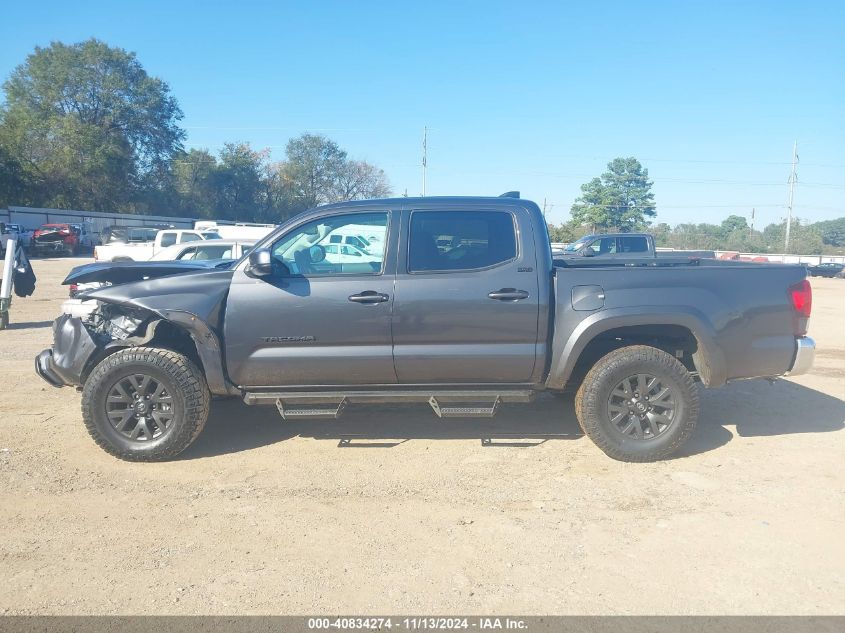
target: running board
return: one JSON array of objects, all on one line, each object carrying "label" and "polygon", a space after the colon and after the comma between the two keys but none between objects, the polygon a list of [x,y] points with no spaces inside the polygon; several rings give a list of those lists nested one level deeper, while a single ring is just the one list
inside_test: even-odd
[{"label": "running board", "polygon": [[297,407],[285,404],[284,399],[278,398],[275,403],[277,409],[282,418],[286,420],[306,418],[309,419],[337,419],[347,404],[345,397],[335,406],[330,407],[304,406]]},{"label": "running board", "polygon": [[494,416],[502,399],[497,395],[491,406],[454,406],[454,403],[440,403],[434,395],[429,400],[429,404],[439,418],[464,418],[468,417],[489,418]]},{"label": "running board", "polygon": [[[435,398],[442,409],[460,406],[468,408],[483,408],[487,411],[494,402],[505,403],[522,403],[531,402],[538,392],[530,389],[440,389],[434,387],[427,389],[376,390],[344,391],[337,390],[317,391],[289,391],[273,390],[243,392],[243,402],[248,405],[271,405],[281,401],[287,414],[290,409],[299,407],[316,410],[335,409],[343,400],[347,404],[424,403],[431,404],[431,399]],[[478,407],[475,403],[492,403],[484,407]]]}]

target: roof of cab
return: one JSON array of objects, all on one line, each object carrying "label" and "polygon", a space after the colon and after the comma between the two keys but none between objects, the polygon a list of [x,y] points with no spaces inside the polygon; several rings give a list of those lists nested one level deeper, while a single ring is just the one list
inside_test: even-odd
[{"label": "roof of cab", "polygon": [[[308,211],[324,210],[339,208],[354,208],[358,207],[375,208],[388,208],[392,209],[403,208],[443,207],[450,205],[457,207],[478,206],[525,207],[539,210],[538,206],[532,201],[526,199],[507,197],[459,196],[428,196],[426,197],[404,197],[350,201],[333,203],[320,206]],[[443,211],[449,211],[445,207]]]}]

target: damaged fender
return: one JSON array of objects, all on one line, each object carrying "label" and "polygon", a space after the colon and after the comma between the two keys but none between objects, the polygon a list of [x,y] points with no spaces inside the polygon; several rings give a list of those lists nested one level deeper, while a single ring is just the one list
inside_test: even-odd
[{"label": "damaged fender", "polygon": [[[98,350],[142,345],[152,340],[160,321],[167,321],[188,333],[195,344],[210,391],[218,395],[238,395],[238,390],[226,379],[220,333],[221,319],[233,271],[203,268],[199,270],[105,287],[80,294],[80,298],[126,308],[134,313],[143,312],[151,313],[152,319],[140,335],[99,343],[80,320],[63,314],[56,322],[54,348],[41,353],[36,359],[36,371],[53,386],[79,385],[92,357]],[[78,277],[68,282],[74,275],[69,275],[66,283],[84,280]],[[104,276],[97,281],[113,281]]]}]

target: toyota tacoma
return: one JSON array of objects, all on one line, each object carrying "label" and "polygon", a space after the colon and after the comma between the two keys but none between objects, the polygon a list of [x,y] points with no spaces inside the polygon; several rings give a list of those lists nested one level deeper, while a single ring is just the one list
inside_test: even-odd
[{"label": "toyota tacoma", "polygon": [[[284,419],[338,417],[348,405],[424,401],[440,418],[493,416],[502,403],[526,403],[542,393],[575,392],[575,413],[584,432],[611,458],[637,462],[663,459],[676,451],[692,435],[699,413],[698,385],[713,388],[738,379],[799,374],[811,367],[815,346],[807,334],[812,295],[804,266],[720,261],[682,257],[552,258],[547,227],[537,204],[517,198],[428,198],[345,202],[316,208],[282,224],[228,270],[171,269],[163,277],[143,263],[130,268],[98,264],[75,268],[64,283],[104,282],[112,284],[80,295],[96,306],[84,319],[61,315],[54,324],[54,345],[36,357],[36,372],[52,385],[81,389],[83,421],[97,444],[122,459],[148,461],[172,458],[187,448],[204,428],[213,396],[239,397],[248,405],[273,404]],[[361,261],[333,258],[325,248],[353,228],[384,236]]]}]

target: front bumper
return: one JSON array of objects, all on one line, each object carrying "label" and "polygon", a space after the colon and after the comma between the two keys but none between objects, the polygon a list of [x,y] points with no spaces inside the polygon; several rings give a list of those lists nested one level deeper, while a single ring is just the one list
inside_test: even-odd
[{"label": "front bumper", "polygon": [[785,374],[790,376],[799,375],[807,373],[813,365],[815,354],[815,344],[814,339],[807,337],[796,338],[796,350],[791,369]]},{"label": "front bumper", "polygon": [[54,323],[54,343],[52,348],[44,350],[35,357],[35,370],[39,376],[54,387],[69,386],[81,386],[84,380],[85,371],[89,368],[91,360],[100,347],[85,327],[80,319],[63,314]]},{"label": "front bumper", "polygon": [[31,250],[36,253],[63,253],[72,250],[72,245],[68,245],[63,241],[45,241],[41,242],[35,241],[32,245]]}]

